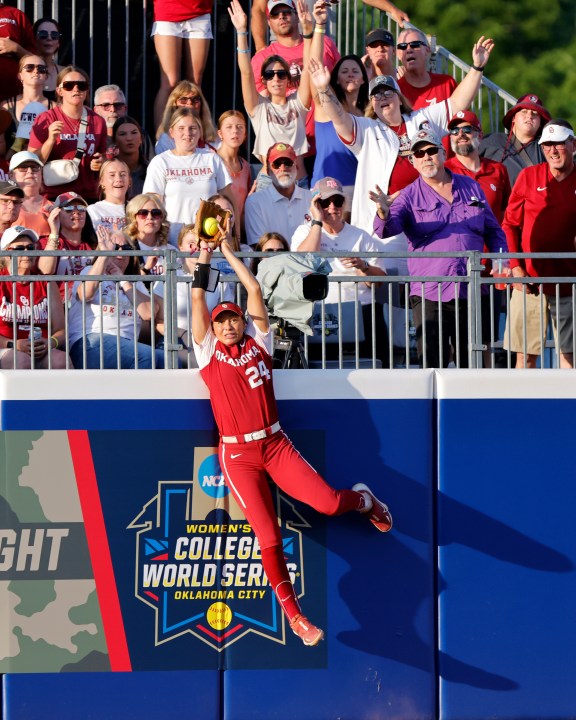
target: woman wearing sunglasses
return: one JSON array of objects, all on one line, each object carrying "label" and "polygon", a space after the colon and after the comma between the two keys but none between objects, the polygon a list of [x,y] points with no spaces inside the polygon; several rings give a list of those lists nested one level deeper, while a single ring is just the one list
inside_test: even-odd
[{"label": "woman wearing sunglasses", "polygon": [[118,158],[113,158],[103,162],[99,175],[99,186],[102,199],[88,207],[88,213],[96,230],[102,224],[109,229],[122,230],[126,224],[126,199],[131,183],[130,172],[128,167],[124,161]]},{"label": "woman wearing sunglasses", "polygon": [[156,154],[173,149],[175,145],[174,140],[169,133],[173,115],[178,108],[189,108],[195,116],[199,118],[202,128],[202,133],[198,143],[199,147],[211,147],[211,143],[218,140],[217,132],[212,119],[212,114],[201,88],[188,80],[182,80],[174,89],[168,98],[161,121],[156,134],[157,141],[155,148]]},{"label": "woman wearing sunglasses", "polygon": [[[0,364],[0,369],[59,368],[66,368],[64,312],[55,283],[36,278],[42,275],[37,266],[39,258],[30,256],[29,252],[38,249],[38,236],[33,230],[20,226],[12,226],[4,232],[0,241],[0,250],[18,253],[11,259],[5,256],[0,259]],[[15,283],[3,280],[6,275],[26,276],[26,280]],[[16,321],[14,324],[14,308],[16,308]]]},{"label": "woman wearing sunglasses", "polygon": [[[298,13],[304,36],[304,71],[301,75],[297,93],[287,96],[288,90],[293,84],[288,63],[280,55],[272,55],[262,63],[261,75],[266,91],[266,97],[258,92],[248,46],[248,20],[239,0],[232,0],[228,10],[237,34],[237,44],[238,66],[240,70],[244,105],[249,116],[255,133],[253,153],[263,164],[262,172],[258,180],[258,188],[263,187],[272,181],[267,177],[266,155],[269,148],[278,142],[282,142],[293,147],[297,156],[297,178],[304,187],[308,187],[308,181],[303,158],[308,149],[305,124],[307,115],[311,102],[310,79],[307,67],[313,27],[312,18],[304,1],[298,0]],[[317,0],[314,9],[314,16],[318,22],[317,14],[323,0]]]},{"label": "woman wearing sunglasses", "polygon": [[42,194],[42,164],[36,155],[28,151],[22,151],[13,155],[9,164],[11,178],[24,193],[24,197],[17,220],[14,224],[32,229],[41,237],[49,234],[50,230],[47,220],[47,214],[44,207],[50,204]]},{"label": "woman wearing sunglasses", "polygon": [[163,203],[157,195],[151,194],[141,194],[130,200],[126,208],[127,225],[125,230],[132,243],[147,254],[140,257],[140,273],[147,275],[163,275],[165,258],[153,254],[153,250],[167,246],[170,226],[166,218],[166,210]]},{"label": "woman wearing sunglasses", "polygon": [[448,100],[413,112],[402,96],[396,79],[387,75],[377,76],[369,82],[369,103],[364,118],[357,117],[347,112],[342,113],[333,90],[330,85],[330,72],[314,56],[310,61],[310,70],[313,84],[318,94],[318,101],[333,124],[340,139],[357,157],[358,169],[352,204],[352,223],[371,234],[374,216],[374,210],[368,195],[378,184],[384,193],[391,194],[402,189],[419,177],[409,162],[410,150],[410,140],[423,124],[442,136],[446,134],[448,121],[457,111],[468,109],[479,90],[483,71],[494,45],[493,40],[482,37],[474,44],[472,54],[473,66]]},{"label": "woman wearing sunglasses", "polygon": [[[50,229],[50,234],[46,237],[41,238],[40,249],[54,251],[60,250],[83,251],[93,250],[97,246],[97,241],[91,221],[87,213],[87,203],[82,197],[75,193],[64,193],[57,197],[48,214],[48,222]],[[39,268],[44,275],[78,275],[91,261],[90,256],[44,256],[39,259]],[[58,285],[63,300],[70,297],[71,283],[62,280]]]},{"label": "woman wearing sunglasses", "polygon": [[[125,254],[135,248],[123,232],[110,232],[102,226],[98,233],[98,251],[117,251],[116,255],[100,255],[81,272],[82,279],[73,285],[73,299],[68,318],[68,329],[70,348],[70,355],[76,368],[104,369],[164,367],[164,353],[138,341],[142,321],[159,321],[163,316],[163,302],[157,294],[150,295],[148,286],[141,282],[134,283],[123,279],[124,275],[139,275],[138,257]],[[111,278],[102,281],[90,280],[91,275],[105,275]]]},{"label": "woman wearing sunglasses", "polygon": [[214,151],[198,148],[198,142],[203,128],[198,117],[188,108],[178,108],[173,115],[169,132],[175,143],[174,149],[166,151],[154,157],[148,167],[144,188],[144,193],[156,193],[164,200],[170,225],[170,241],[175,244],[181,226],[193,221],[201,200],[217,192],[227,193],[231,178],[222,159]]},{"label": "woman wearing sunglasses", "polygon": [[19,62],[18,78],[22,84],[22,93],[3,101],[0,107],[10,112],[16,127],[16,136],[7,155],[8,159],[12,154],[27,149],[31,128],[36,117],[52,107],[53,103],[42,93],[47,73],[47,68],[42,57],[35,55],[24,55]]},{"label": "woman wearing sunglasses", "polygon": [[44,82],[44,94],[52,100],[56,101],[57,76],[63,66],[58,65],[54,59],[57,54],[60,47],[61,39],[61,34],[59,26],[56,20],[52,18],[45,17],[37,20],[33,26],[33,30],[36,41],[37,51],[42,58],[47,69],[47,73]]},{"label": "woman wearing sunglasses", "polygon": [[[373,253],[380,250],[379,242],[362,230],[344,221],[345,194],[341,184],[336,178],[326,177],[319,180],[313,188],[310,210],[311,221],[298,227],[291,239],[291,250],[301,252],[342,252],[342,257],[329,259],[333,275],[361,278],[361,281],[336,283],[330,283],[326,303],[354,303],[357,297],[362,309],[364,340],[360,340],[360,357],[371,358],[373,354],[372,339],[372,329],[374,325],[375,343],[374,354],[384,368],[389,367],[388,335],[384,315],[384,308],[377,296],[373,306],[371,277],[386,275],[382,258],[378,258],[346,257],[349,252]],[[339,349],[336,345],[326,348],[328,359],[337,359]],[[345,345],[345,351],[356,350]]]},{"label": "woman wearing sunglasses", "polygon": [[29,149],[37,154],[43,163],[58,159],[74,159],[78,148],[78,136],[81,130],[81,119],[86,113],[85,150],[79,163],[79,175],[74,181],[47,187],[48,198],[53,199],[64,192],[75,191],[90,203],[98,200],[98,175],[107,146],[107,132],[105,120],[86,106],[89,88],[89,77],[82,69],[69,65],[62,69],[58,75],[56,92],[59,104],[36,118],[30,136]]}]

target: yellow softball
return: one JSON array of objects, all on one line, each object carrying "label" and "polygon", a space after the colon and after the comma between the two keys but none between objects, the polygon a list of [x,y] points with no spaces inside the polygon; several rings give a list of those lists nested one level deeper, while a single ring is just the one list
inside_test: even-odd
[{"label": "yellow softball", "polygon": [[215,236],[218,231],[218,222],[214,217],[209,217],[204,220],[203,225],[203,230],[205,234],[211,237]]}]

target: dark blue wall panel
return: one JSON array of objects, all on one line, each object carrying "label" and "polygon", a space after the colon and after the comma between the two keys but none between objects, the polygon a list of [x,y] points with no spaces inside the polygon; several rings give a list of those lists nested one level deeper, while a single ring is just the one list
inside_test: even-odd
[{"label": "dark blue wall panel", "polygon": [[[576,545],[574,461],[575,399],[439,399],[439,469],[438,524],[440,594],[439,601],[439,662],[442,720],[545,718],[576,718],[576,623],[573,616],[576,603]],[[535,375],[533,389],[541,387]]]},{"label": "dark blue wall panel", "polygon": [[219,672],[188,672],[88,673],[32,674],[16,674],[3,676],[4,704],[4,720],[127,720],[134,718],[153,718],[157,720],[171,720],[176,717],[186,720],[218,720],[220,716],[221,685]]}]

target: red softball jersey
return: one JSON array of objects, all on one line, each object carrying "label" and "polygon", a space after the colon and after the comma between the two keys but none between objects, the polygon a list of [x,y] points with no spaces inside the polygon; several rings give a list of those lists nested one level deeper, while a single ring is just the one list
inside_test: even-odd
[{"label": "red softball jersey", "polygon": [[210,399],[216,423],[222,436],[243,435],[269,427],[278,421],[278,411],[273,387],[272,370],[273,335],[271,330],[263,334],[249,318],[245,334],[241,342],[229,348],[218,340],[210,327],[201,345],[194,343],[194,349],[202,377],[210,391]]}]

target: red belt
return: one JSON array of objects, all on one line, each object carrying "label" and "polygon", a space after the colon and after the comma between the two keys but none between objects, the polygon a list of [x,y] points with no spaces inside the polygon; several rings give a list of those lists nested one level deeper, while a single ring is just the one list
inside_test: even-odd
[{"label": "red belt", "polygon": [[271,436],[280,431],[281,427],[278,421],[271,426],[258,431],[238,436],[221,436],[222,443],[247,443],[253,441],[262,439]]}]

